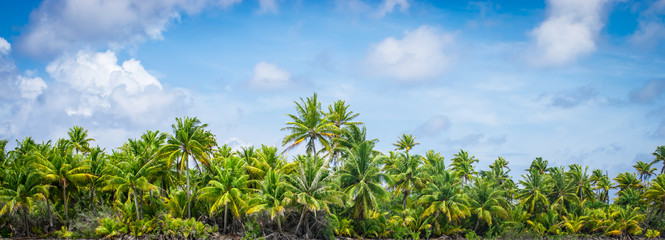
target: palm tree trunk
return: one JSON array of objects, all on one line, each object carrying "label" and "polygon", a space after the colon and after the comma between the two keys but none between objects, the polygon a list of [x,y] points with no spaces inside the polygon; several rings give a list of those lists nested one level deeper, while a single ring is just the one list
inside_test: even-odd
[{"label": "palm tree trunk", "polygon": [[95,189],[94,183],[95,182],[91,181],[90,186],[91,186],[90,203],[90,209],[93,213],[93,215],[97,215],[94,207]]},{"label": "palm tree trunk", "polygon": [[281,225],[280,217],[281,216],[277,215],[277,219],[278,229],[280,233],[283,233]]},{"label": "palm tree trunk", "polygon": [[403,210],[402,208],[403,214],[403,223],[405,220],[406,214],[406,210],[407,200],[409,192],[408,190],[405,190],[403,194],[404,194],[403,201],[402,206],[403,204]]},{"label": "palm tree trunk", "polygon": [[303,207],[303,211],[302,211],[300,219],[295,230],[296,235],[297,234],[300,227],[302,223],[306,213],[307,208],[305,207]]},{"label": "palm tree trunk", "polygon": [[137,192],[135,187],[132,187],[134,192],[134,201],[136,213],[136,219],[139,220],[140,220],[139,211],[138,201],[137,196]]},{"label": "palm tree trunk", "polygon": [[480,217],[478,217],[474,228],[474,231],[477,235],[477,230],[479,226],[480,221]]},{"label": "palm tree trunk", "polygon": [[63,184],[63,198],[65,214],[66,218],[66,223],[69,231],[70,228],[68,212],[68,205],[66,195],[66,184]]},{"label": "palm tree trunk", "polygon": [[45,198],[47,206],[47,210],[49,219],[49,231],[53,226],[53,222],[51,209],[50,204],[50,202],[48,198]]},{"label": "palm tree trunk", "polygon": [[227,223],[228,207],[228,202],[226,205],[225,203],[224,219],[224,234],[226,234],[227,230]]},{"label": "palm tree trunk", "polygon": [[187,154],[185,154],[186,167],[185,172],[186,170],[187,186],[187,202],[188,218],[191,218],[191,195],[190,190],[191,192],[190,185],[190,175],[188,169],[188,167],[189,159]]}]

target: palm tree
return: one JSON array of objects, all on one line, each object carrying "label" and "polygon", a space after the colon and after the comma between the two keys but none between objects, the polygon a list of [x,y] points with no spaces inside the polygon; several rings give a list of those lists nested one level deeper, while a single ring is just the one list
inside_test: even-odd
[{"label": "palm tree", "polygon": [[388,176],[380,171],[379,165],[382,164],[380,160],[381,156],[376,155],[373,150],[374,144],[370,142],[364,142],[354,146],[350,151],[347,151],[347,158],[344,166],[339,173],[340,184],[343,191],[350,201],[351,205],[349,209],[356,220],[364,220],[370,210],[378,209],[378,201],[387,201],[389,198],[389,193],[380,185],[384,182],[390,181]]},{"label": "palm tree", "polygon": [[633,166],[639,175],[640,180],[643,181],[649,181],[649,179],[654,173],[657,169],[658,168],[652,167],[652,163],[648,163],[641,161],[637,161]]},{"label": "palm tree", "polygon": [[299,156],[295,159],[298,166],[297,172],[292,175],[287,175],[285,179],[287,184],[287,188],[292,194],[292,198],[296,203],[302,207],[302,211],[300,219],[295,230],[296,234],[304,221],[306,231],[305,236],[309,239],[310,226],[307,220],[307,212],[312,212],[323,211],[330,214],[329,205],[338,204],[337,192],[332,184],[332,176],[326,168],[326,163],[314,160],[309,157]]},{"label": "palm tree", "polygon": [[593,198],[594,194],[592,189],[590,176],[587,174],[588,166],[586,166],[583,171],[581,166],[577,164],[573,164],[569,166],[569,171],[566,173],[569,177],[575,187],[576,192],[580,200],[584,200]]},{"label": "palm tree", "polygon": [[206,186],[200,189],[198,199],[211,203],[209,213],[211,217],[215,214],[221,212],[223,207],[224,215],[224,234],[227,230],[227,220],[229,208],[235,217],[239,217],[246,206],[245,199],[245,195],[251,190],[247,187],[249,177],[246,173],[245,169],[246,163],[238,157],[234,156],[228,158],[224,161],[222,166],[217,166],[210,169],[213,174],[212,179],[208,182]]},{"label": "palm tree", "polygon": [[96,213],[94,209],[95,201],[95,195],[96,187],[102,184],[101,178],[107,165],[106,156],[103,150],[98,147],[91,149],[89,156],[90,167],[89,171],[92,176],[90,183],[90,209]]},{"label": "palm tree", "polygon": [[407,151],[406,153],[401,153],[395,158],[385,158],[385,163],[384,168],[387,173],[391,174],[393,181],[392,187],[394,188],[394,193],[397,197],[400,193],[403,195],[402,200],[403,221],[406,217],[407,201],[411,191],[424,188],[426,182],[429,177],[422,169],[422,157],[418,155],[410,156]]},{"label": "palm tree", "polygon": [[430,175],[435,175],[442,174],[446,169],[445,162],[445,158],[438,152],[433,151],[435,150],[430,150],[428,151],[427,151],[423,159],[424,165],[423,167],[426,172]]},{"label": "palm tree", "polygon": [[505,209],[509,207],[509,204],[504,196],[504,192],[498,189],[496,183],[493,183],[486,180],[478,179],[475,184],[471,189],[469,196],[471,200],[471,210],[477,217],[476,223],[474,229],[477,233],[481,220],[492,226],[493,216],[504,218],[508,218],[508,211]]},{"label": "palm tree", "polygon": [[569,179],[562,166],[559,168],[555,167],[551,168],[550,175],[552,185],[551,191],[547,195],[549,200],[552,204],[551,208],[557,210],[561,214],[568,214],[568,207],[570,207],[572,203],[578,203],[580,199],[577,194],[577,191],[574,180]]},{"label": "palm tree", "polygon": [[296,114],[286,114],[292,120],[286,123],[287,127],[281,128],[282,131],[286,130],[290,133],[282,140],[282,146],[290,145],[283,151],[285,152],[298,146],[305,140],[307,147],[306,152],[315,156],[314,157],[315,161],[318,161],[318,154],[316,150],[316,144],[317,140],[325,148],[330,148],[329,139],[336,135],[337,129],[334,124],[327,119],[321,111],[321,104],[318,100],[316,92],[310,97],[305,100],[301,98],[301,103],[296,102]]},{"label": "palm tree", "polygon": [[653,209],[658,209],[659,213],[659,218],[662,219],[665,212],[665,174],[661,174],[654,179],[649,189],[645,192],[644,196],[647,201],[651,203]]},{"label": "palm tree", "polygon": [[665,173],[665,145],[661,146],[658,146],[656,150],[655,150],[653,154],[655,158],[654,159],[652,163],[662,162],[663,166],[661,169],[661,174]]},{"label": "palm tree", "polygon": [[[48,194],[48,185],[42,184],[41,177],[38,172],[32,171],[27,167],[23,166],[13,166],[15,167],[3,173],[5,179],[0,186],[0,203],[4,203],[0,209],[0,216],[7,214],[11,215],[15,213],[21,209],[25,225],[29,225],[28,216],[33,210],[35,202],[40,201],[47,201],[46,197]],[[26,226],[26,237],[29,233],[30,227]]]},{"label": "palm tree", "polygon": [[72,187],[76,188],[80,184],[93,180],[93,175],[89,173],[90,165],[85,161],[79,161],[78,156],[74,157],[64,143],[61,139],[51,153],[44,157],[38,158],[34,166],[40,173],[46,181],[56,184],[62,191],[62,198],[64,206],[66,221],[69,227],[68,198],[67,189]]},{"label": "palm tree", "polygon": [[[374,144],[378,143],[378,139],[374,139],[368,140],[366,134],[366,127],[362,125],[362,129],[359,125],[350,125],[346,128],[342,129],[340,133],[337,137],[333,139],[333,143],[335,147],[334,151],[340,155],[344,160],[345,149],[348,150],[354,146],[363,142],[368,141]],[[333,158],[333,168],[336,170],[338,163],[337,158]]]},{"label": "palm tree", "polygon": [[522,175],[523,180],[518,181],[524,188],[518,190],[516,198],[517,197],[522,205],[528,206],[528,212],[533,215],[536,209],[536,207],[539,203],[544,208],[548,207],[549,202],[546,195],[550,190],[551,187],[549,178],[540,174],[538,168],[528,172],[526,176]]},{"label": "palm tree", "polygon": [[157,187],[150,183],[149,179],[157,173],[161,167],[159,161],[152,159],[146,162],[141,161],[135,154],[125,149],[123,152],[115,153],[111,156],[113,160],[108,166],[108,171],[102,178],[106,185],[101,189],[104,191],[115,191],[116,195],[116,199],[120,199],[120,194],[127,192],[128,198],[131,194],[134,199],[134,203],[136,214],[136,220],[142,220],[142,203],[139,203],[139,198],[143,198],[142,192],[146,190],[156,189]]},{"label": "palm tree", "polygon": [[[166,163],[169,168],[174,162],[178,162],[178,173],[185,171],[187,180],[186,185],[186,190],[188,195],[188,199],[191,199],[190,175],[188,170],[190,157],[194,158],[196,166],[198,167],[198,162],[209,167],[209,155],[212,151],[212,146],[216,145],[214,136],[209,131],[205,130],[208,124],[202,124],[198,118],[193,118],[186,117],[182,118],[176,118],[176,124],[172,125],[173,134],[168,136],[167,144],[162,147],[159,151],[158,156],[166,159]],[[188,218],[191,218],[191,201],[188,201]]]},{"label": "palm tree", "polygon": [[[435,214],[435,219],[442,215],[448,223],[459,223],[461,219],[465,218],[471,214],[471,204],[467,195],[462,190],[459,179],[454,175],[446,171],[443,174],[434,176],[432,181],[428,183],[427,187],[423,190],[423,194],[420,199],[419,202],[426,207],[422,215],[425,217]],[[436,222],[437,233],[441,231],[438,222]]]},{"label": "palm tree", "polygon": [[89,151],[90,149],[89,143],[94,140],[93,138],[89,138],[88,135],[88,130],[87,130],[82,127],[78,126],[71,127],[68,132],[69,140],[69,141],[73,146],[76,151],[76,155],[80,152],[84,153]]},{"label": "palm tree", "polygon": [[287,206],[292,200],[285,184],[282,180],[282,175],[273,169],[269,169],[266,173],[266,175],[261,186],[261,191],[251,200],[249,204],[251,207],[248,209],[247,214],[251,214],[256,212],[267,211],[269,212],[271,220],[276,220],[279,232],[282,233],[281,217],[283,217]]},{"label": "palm tree", "polygon": [[625,173],[620,173],[613,179],[618,183],[618,187],[621,189],[618,191],[622,191],[626,189],[641,189],[643,186],[640,180],[638,180],[635,173],[623,172]]},{"label": "palm tree", "polygon": [[473,156],[469,156],[468,152],[463,150],[459,150],[461,151],[453,156],[455,157],[452,160],[452,168],[461,180],[464,180],[463,185],[469,182],[477,172],[475,170],[473,164],[479,162],[479,160]]},{"label": "palm tree", "polygon": [[413,148],[415,146],[421,144],[417,142],[415,142],[415,137],[414,137],[410,134],[405,134],[405,133],[399,138],[398,138],[397,142],[392,145],[396,147],[396,150],[403,150],[407,152]]},{"label": "palm tree", "polygon": [[[356,126],[362,124],[361,122],[356,122],[352,121],[360,114],[348,110],[349,106],[345,102],[344,100],[336,100],[333,104],[328,106],[328,111],[325,116],[329,122],[333,123],[339,132],[340,132],[351,126]],[[335,139],[339,138],[339,134],[337,134],[331,138],[332,142],[332,145],[329,150],[330,152],[331,161],[336,168],[336,160],[341,151],[337,149],[338,143]]]},{"label": "palm tree", "polygon": [[535,170],[536,171],[540,174],[543,174],[549,170],[548,165],[548,161],[543,159],[542,157],[536,157],[532,162],[530,166],[526,171],[531,171]]}]

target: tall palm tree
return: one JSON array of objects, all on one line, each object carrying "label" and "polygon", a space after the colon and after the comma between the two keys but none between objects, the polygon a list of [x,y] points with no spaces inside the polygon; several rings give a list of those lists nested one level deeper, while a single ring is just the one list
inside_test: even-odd
[{"label": "tall palm tree", "polygon": [[[344,159],[345,149],[348,150],[354,146],[363,142],[368,141],[374,144],[378,143],[378,139],[374,139],[368,140],[366,134],[366,127],[364,126],[360,127],[359,125],[349,125],[349,126],[341,130],[338,136],[333,139],[334,151],[340,156],[342,161]],[[333,167],[335,171],[339,163],[337,158],[333,158]],[[343,165],[343,161],[341,164]]]},{"label": "tall palm tree", "polygon": [[530,166],[526,171],[531,171],[536,170],[539,174],[543,174],[549,170],[548,165],[548,161],[543,159],[542,157],[536,157],[532,162]]},{"label": "tall palm tree", "polygon": [[[29,167],[21,166],[14,166],[13,168],[3,172],[5,179],[0,186],[0,203],[2,206],[0,209],[0,216],[7,214],[11,215],[22,209],[23,220],[24,224],[29,225],[28,214],[33,211],[35,202],[40,201],[47,201],[46,197],[48,194],[48,185],[42,184],[41,177],[39,173],[35,171],[30,171]],[[26,237],[29,233],[30,227],[26,226]]]},{"label": "tall palm tree", "polygon": [[227,220],[229,209],[236,218],[240,216],[246,206],[245,195],[249,193],[248,182],[249,177],[246,173],[245,167],[246,165],[245,161],[235,156],[231,156],[224,161],[222,166],[216,166],[210,169],[213,175],[211,180],[204,187],[200,189],[198,199],[203,200],[211,204],[209,212],[211,217],[215,214],[221,212],[223,207],[224,217],[224,234],[227,230]]},{"label": "tall palm tree", "polygon": [[282,233],[281,217],[283,217],[287,206],[292,202],[291,195],[286,186],[281,174],[273,169],[269,169],[266,173],[260,192],[255,197],[251,199],[248,205],[251,206],[247,211],[248,214],[264,211],[268,211],[272,220],[276,220],[279,232]]},{"label": "tall palm tree", "polygon": [[508,211],[506,210],[509,206],[509,204],[504,196],[504,192],[498,189],[496,183],[481,179],[477,179],[469,194],[471,207],[471,212],[475,214],[477,217],[476,223],[474,229],[477,233],[481,220],[492,226],[492,219],[497,217],[502,218],[508,218]]},{"label": "tall palm tree", "polygon": [[280,129],[283,131],[289,131],[288,135],[283,138],[282,146],[290,145],[283,151],[287,151],[296,147],[306,140],[306,152],[314,156],[315,161],[318,161],[316,146],[317,140],[325,148],[330,148],[329,139],[337,133],[337,127],[325,117],[321,110],[321,104],[318,100],[316,92],[312,97],[304,99],[301,98],[301,103],[293,101],[296,105],[296,114],[287,114],[291,121],[286,123],[287,127]]},{"label": "tall palm tree", "polygon": [[93,179],[93,175],[89,173],[90,164],[85,160],[81,161],[77,156],[72,156],[70,151],[63,142],[67,141],[60,141],[49,155],[37,159],[34,166],[40,173],[45,180],[57,186],[61,189],[67,225],[70,226],[68,208],[68,196],[67,192],[68,188],[74,188],[83,183],[91,181]]},{"label": "tall palm tree", "polygon": [[575,187],[576,193],[580,200],[592,199],[594,197],[594,193],[592,189],[590,176],[587,174],[588,166],[583,169],[579,164],[573,164],[569,166],[569,171],[566,173],[569,177]]},{"label": "tall palm tree", "polygon": [[[207,124],[202,124],[198,118],[183,117],[185,118],[176,118],[176,124],[172,124],[173,135],[169,134],[167,138],[167,142],[159,151],[158,156],[165,159],[168,167],[177,162],[177,168],[179,173],[186,171],[186,190],[188,195],[188,199],[191,199],[190,175],[189,166],[189,157],[193,158],[197,167],[199,162],[205,166],[209,167],[209,155],[212,151],[212,147],[216,145],[214,136],[210,132],[206,130]],[[188,201],[188,218],[191,218],[191,201]]]},{"label": "tall palm tree", "polygon": [[80,151],[84,153],[89,151],[90,149],[90,142],[95,140],[92,138],[88,137],[88,130],[87,130],[80,126],[74,126],[68,130],[68,133],[69,139],[68,139],[73,146],[76,151],[77,155]]},{"label": "tall palm tree", "polygon": [[558,214],[568,214],[568,208],[574,203],[578,203],[580,199],[577,194],[577,189],[574,180],[570,179],[562,167],[559,168],[555,167],[550,170],[551,187],[552,185],[551,191],[547,195],[548,199],[552,204],[552,209],[558,210]]},{"label": "tall palm tree", "polygon": [[295,231],[297,232],[303,222],[306,229],[305,236],[309,239],[310,226],[307,220],[308,212],[312,212],[323,211],[330,214],[329,205],[339,203],[337,196],[338,194],[332,181],[332,176],[326,168],[326,163],[321,161],[316,161],[309,157],[299,156],[295,159],[299,169],[292,175],[287,175],[285,179],[287,184],[287,188],[292,194],[292,198],[296,203],[302,207],[302,211],[301,216]]},{"label": "tall palm tree", "polygon": [[328,111],[329,112],[325,113],[326,118],[338,128],[341,128],[345,126],[358,125],[363,123],[357,122],[352,121],[360,114],[348,110],[349,106],[345,102],[344,100],[336,100],[333,104],[328,106]]},{"label": "tall palm tree", "polygon": [[635,173],[623,172],[625,173],[619,173],[614,179],[617,183],[620,190],[618,191],[622,191],[626,189],[641,189],[643,186],[641,182],[637,177]]},{"label": "tall palm tree", "polygon": [[426,172],[431,176],[441,174],[446,170],[445,162],[445,158],[438,152],[433,151],[435,150],[428,150],[423,158],[424,167],[423,165],[423,167]]},{"label": "tall palm tree", "polygon": [[141,220],[142,208],[142,203],[139,203],[139,198],[143,198],[142,192],[148,190],[157,188],[148,180],[160,170],[162,162],[152,159],[146,162],[141,161],[139,157],[125,149],[123,152],[115,153],[111,156],[113,160],[108,166],[107,172],[102,178],[106,185],[101,189],[104,191],[115,191],[116,195],[116,199],[120,199],[121,194],[126,192],[128,197],[133,196],[136,215],[136,220]]},{"label": "tall palm tree", "polygon": [[640,180],[643,181],[649,181],[649,179],[654,173],[657,169],[658,168],[652,167],[652,163],[648,163],[641,161],[637,161],[633,166],[639,175]]},{"label": "tall palm tree", "polygon": [[652,205],[653,209],[658,209],[659,213],[659,218],[662,219],[665,212],[665,174],[661,174],[654,179],[649,189],[646,191],[644,196],[648,202]]},{"label": "tall palm tree", "polygon": [[415,146],[421,144],[417,142],[416,142],[414,137],[410,134],[407,134],[403,133],[398,139],[396,143],[393,143],[393,146],[395,146],[397,151],[398,150],[403,150],[407,152],[413,148]]},{"label": "tall palm tree", "polygon": [[[434,176],[432,181],[428,183],[427,188],[425,188],[419,202],[425,206],[426,208],[423,213],[423,217],[429,216],[435,214],[435,219],[442,215],[448,223],[458,223],[471,214],[471,203],[469,202],[469,198],[462,190],[459,179],[453,174],[447,171],[446,170],[443,174]],[[436,222],[437,233],[441,231],[438,222]]]},{"label": "tall palm tree", "polygon": [[463,180],[463,185],[469,182],[477,172],[475,170],[473,164],[479,162],[479,160],[473,156],[469,156],[468,152],[463,150],[459,150],[461,151],[453,156],[452,161],[452,168],[461,180]]},{"label": "tall palm tree", "polygon": [[540,174],[538,169],[534,169],[530,171],[529,170],[526,176],[522,175],[523,180],[518,181],[524,188],[518,190],[516,198],[520,199],[521,204],[528,207],[528,212],[533,215],[536,210],[536,207],[539,203],[543,208],[547,208],[549,205],[549,201],[545,195],[550,192],[551,187],[549,178]]},{"label": "tall palm tree", "polygon": [[655,157],[652,163],[662,162],[663,165],[661,169],[661,174],[664,174],[665,172],[665,145],[661,146],[658,146],[656,150],[654,151],[653,156]]},{"label": "tall palm tree", "polygon": [[406,218],[407,202],[409,196],[412,191],[424,188],[429,177],[422,169],[422,157],[418,155],[411,156],[408,152],[401,153],[395,158],[384,158],[384,171],[390,174],[394,180],[392,186],[394,189],[394,194],[396,195],[402,194],[402,202],[403,220]]},{"label": "tall palm tree", "polygon": [[345,165],[339,172],[339,176],[341,187],[346,196],[350,201],[350,206],[349,210],[355,219],[362,220],[366,217],[369,211],[377,209],[379,201],[387,201],[389,198],[389,194],[380,184],[389,181],[389,177],[380,171],[381,157],[375,154],[373,149],[374,144],[370,142],[364,142],[354,146],[350,151],[347,151],[347,157]]},{"label": "tall palm tree", "polygon": [[98,147],[91,149],[88,157],[90,165],[89,173],[92,175],[90,183],[90,207],[91,211],[96,214],[94,206],[95,206],[95,200],[96,188],[102,184],[101,178],[106,168],[107,164],[107,160],[106,155],[103,150]]}]

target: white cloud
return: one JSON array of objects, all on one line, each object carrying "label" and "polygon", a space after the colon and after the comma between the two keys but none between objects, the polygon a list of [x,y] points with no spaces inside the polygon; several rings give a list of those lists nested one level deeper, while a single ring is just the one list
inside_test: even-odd
[{"label": "white cloud", "polygon": [[253,74],[248,83],[251,88],[267,90],[265,89],[283,88],[291,83],[291,74],[287,71],[278,67],[277,65],[265,62],[259,62],[254,66]]},{"label": "white cloud", "polygon": [[259,0],[259,8],[257,12],[258,13],[260,14],[271,13],[275,14],[279,12],[278,6],[276,0]]},{"label": "white cloud", "polygon": [[603,11],[608,0],[587,0],[583,1],[575,0],[548,0],[548,17],[537,27],[530,33],[533,39],[533,46],[529,55],[529,60],[534,64],[540,66],[557,66],[566,64],[591,53],[596,50],[596,42],[599,33],[604,25],[602,17]]},{"label": "white cloud", "polygon": [[47,84],[39,77],[32,77],[18,76],[18,80],[17,82],[20,93],[23,98],[29,99],[33,100],[43,93],[43,91],[47,88]]},{"label": "white cloud", "polygon": [[78,99],[67,104],[65,110],[68,115],[79,115],[89,117],[98,112],[122,116],[138,121],[147,114],[153,115],[169,109],[183,93],[165,91],[159,81],[144,69],[139,60],[132,59],[126,60],[120,66],[114,52],[110,51],[96,53],[84,51],[80,51],[76,56],[63,56],[53,61],[45,69],[55,81],[65,86],[69,91],[76,92],[72,97]]},{"label": "white cloud", "polygon": [[146,0],[139,1],[125,0],[106,1],[102,0],[65,0],[61,1],[45,1],[32,14],[26,31],[19,38],[18,47],[24,52],[32,56],[41,57],[53,57],[59,55],[62,51],[75,50],[82,46],[88,45],[119,48],[132,43],[141,42],[147,39],[161,39],[163,31],[172,20],[180,18],[181,13],[195,14],[208,6],[217,6],[226,8],[242,0]]},{"label": "white cloud", "polygon": [[450,64],[451,60],[450,54],[445,51],[448,46],[453,44],[454,40],[454,34],[442,33],[430,26],[424,25],[413,31],[406,31],[403,39],[396,39],[392,37],[387,38],[371,47],[368,55],[365,60],[366,69],[370,75],[381,77],[386,77],[404,81],[413,81],[429,79],[436,77],[443,73]]},{"label": "white cloud", "polygon": [[380,18],[384,17],[387,13],[391,13],[398,5],[400,9],[400,11],[405,12],[410,6],[410,5],[407,0],[384,0],[384,1],[377,10],[376,17]]},{"label": "white cloud", "polygon": [[11,46],[9,42],[5,39],[1,37],[0,38],[0,54],[5,55],[9,53],[11,49]]}]

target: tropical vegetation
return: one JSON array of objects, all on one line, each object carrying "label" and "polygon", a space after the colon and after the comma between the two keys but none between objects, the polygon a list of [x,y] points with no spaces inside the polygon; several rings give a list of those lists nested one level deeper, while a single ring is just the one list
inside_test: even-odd
[{"label": "tropical vegetation", "polygon": [[[511,169],[507,159],[499,157],[486,167],[467,150],[452,153],[449,163],[439,151],[420,149],[415,136],[405,133],[394,141],[394,151],[382,152],[376,149],[377,139],[368,139],[366,127],[345,101],[337,100],[324,111],[321,100],[315,95],[295,101],[295,112],[287,115],[282,146],[251,146],[234,149],[226,145],[220,145],[205,123],[195,117],[176,118],[169,132],[150,130],[116,148],[103,149],[95,145],[87,130],[79,125],[70,128],[65,138],[42,142],[26,137],[10,147],[7,140],[0,140],[0,237],[115,238],[124,237],[194,239],[228,235],[273,239],[304,238],[329,239],[338,237],[412,239],[444,237],[529,238],[552,237],[578,237],[657,238],[665,229],[665,146],[656,146],[652,160],[630,163],[635,169],[610,176],[602,169],[592,169],[576,164],[558,166],[540,157],[535,157],[527,169]],[[305,151],[290,157],[286,154],[300,145],[305,145]]]}]

